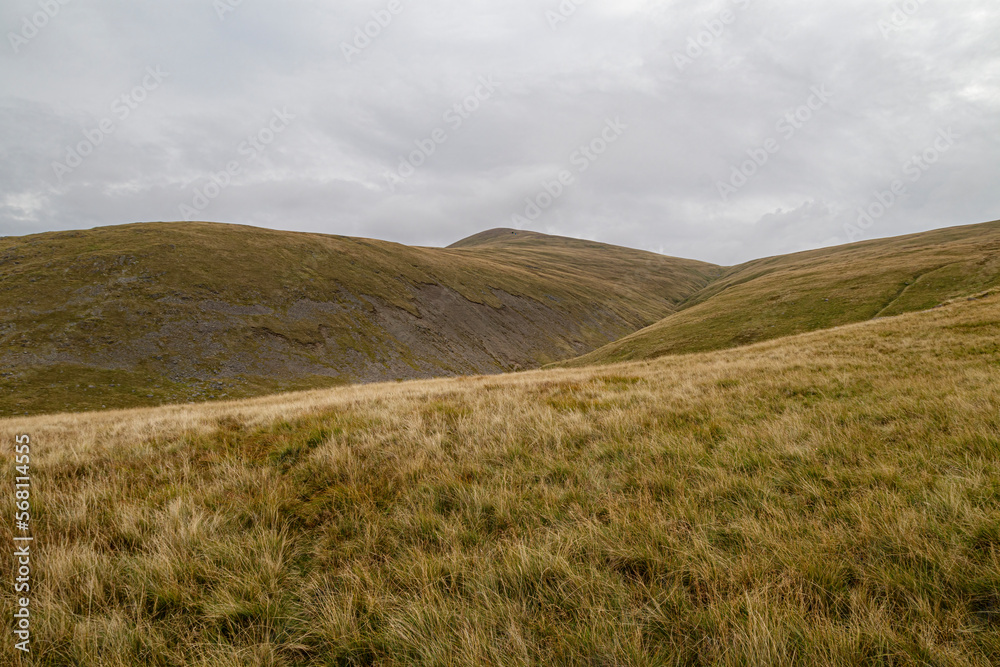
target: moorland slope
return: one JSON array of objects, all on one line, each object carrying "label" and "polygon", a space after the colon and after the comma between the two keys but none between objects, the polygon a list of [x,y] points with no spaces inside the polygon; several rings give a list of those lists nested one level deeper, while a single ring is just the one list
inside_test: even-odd
[{"label": "moorland slope", "polygon": [[[795,336],[732,350],[611,366],[350,387],[234,402],[0,421],[0,440],[32,434],[36,577],[31,600],[33,666],[77,665],[510,665],[936,665],[983,667],[997,664],[1000,646],[1000,296],[993,294],[927,311]],[[9,585],[0,591],[0,633],[11,638],[14,594]],[[10,447],[0,453],[0,486],[14,488]],[[0,663],[15,664],[13,641],[0,642]],[[0,515],[13,517],[13,493],[0,494]],[[13,523],[0,521],[0,542],[10,545]]]},{"label": "moorland slope", "polygon": [[510,371],[576,356],[657,321],[722,271],[713,265],[624,248],[534,235],[533,245],[508,254],[502,245],[451,249],[411,247],[382,241],[207,223],[148,223],[0,239],[0,415],[123,407],[264,394],[312,386]]},{"label": "moorland slope", "polygon": [[729,268],[721,277],[689,297],[678,310],[657,323],[564,364],[577,366],[654,358],[665,355],[723,349],[851,323],[932,308],[952,298],[973,294],[1000,285],[1000,220],[762,259]]}]

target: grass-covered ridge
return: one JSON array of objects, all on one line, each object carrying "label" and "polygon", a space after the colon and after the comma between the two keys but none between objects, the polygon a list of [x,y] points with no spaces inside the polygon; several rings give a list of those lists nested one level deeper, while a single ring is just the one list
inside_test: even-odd
[{"label": "grass-covered ridge", "polygon": [[[1000,297],[994,295],[933,310],[774,341],[735,350],[605,367],[346,388],[241,402],[0,422],[5,442],[21,431],[34,434],[38,565],[32,611],[37,665],[550,665],[994,665],[1000,651]],[[13,593],[5,588],[0,611],[8,637]],[[0,484],[11,489],[12,466],[5,458]],[[2,642],[0,662],[13,662],[11,642]],[[11,516],[11,494],[3,494],[0,513]],[[10,522],[2,523],[0,542],[10,543]]]},{"label": "grass-covered ridge", "polygon": [[718,279],[686,299],[678,311],[651,326],[566,363],[575,366],[654,358],[665,355],[722,349],[845,324],[932,308],[950,299],[982,291],[1000,285],[1000,221],[864,242],[757,260],[730,268]]},{"label": "grass-covered ridge", "polygon": [[597,244],[573,246],[539,235],[540,243],[511,261],[503,254],[457,249],[421,248],[374,240],[197,222],[137,224],[0,239],[0,415],[127,407],[267,394],[278,391],[356,382],[492,372],[532,367],[580,354],[657,321],[721,271],[708,264]]}]

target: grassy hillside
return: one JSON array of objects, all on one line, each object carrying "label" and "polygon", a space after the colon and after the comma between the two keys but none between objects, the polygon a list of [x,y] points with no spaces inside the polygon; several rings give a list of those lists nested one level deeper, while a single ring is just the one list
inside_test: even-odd
[{"label": "grassy hillside", "polygon": [[264,394],[280,390],[358,382],[492,372],[532,367],[583,353],[659,320],[721,271],[711,265],[600,244],[573,245],[539,234],[532,249],[519,248],[513,261],[500,245],[482,250],[416,248],[380,241],[205,223],[151,223],[0,239],[0,415],[123,407]]},{"label": "grassy hillside", "polygon": [[[725,273],[725,268],[697,261],[664,257],[658,254],[585,240],[543,234],[535,232],[500,228],[479,233],[452,245],[449,249],[461,249],[465,256],[516,267],[527,272],[543,271],[554,279],[586,287],[591,292],[590,299],[601,299],[612,293],[645,293],[667,303],[672,311],[699,289],[690,289],[698,281],[703,288]],[[566,262],[565,257],[572,257],[574,261]]]},{"label": "grassy hillside", "polygon": [[664,355],[721,349],[870,319],[931,308],[947,300],[1000,285],[1000,222],[991,222],[758,260],[729,269],[723,276],[689,298],[676,313],[651,326],[567,363],[576,366],[653,358]]},{"label": "grassy hillside", "polygon": [[[29,432],[34,442],[36,584],[31,603],[35,666],[96,665],[724,665],[995,665],[1000,655],[1000,295],[931,310],[719,352],[617,366],[344,388],[231,403],[1,421],[0,440]],[[0,623],[10,636],[12,590],[0,591]],[[3,447],[0,486],[13,489],[11,447]],[[10,640],[0,643],[0,663],[15,664]],[[0,515],[13,516],[12,493],[0,494]],[[10,544],[11,522],[0,522],[0,542]],[[1,566],[14,567],[5,549]]]},{"label": "grassy hillside", "polygon": [[653,300],[652,305],[665,302],[672,309],[698,291],[697,285],[705,287],[724,273],[725,268],[698,261],[668,257],[639,250],[584,240],[525,231],[500,228],[482,232],[451,245],[448,249],[460,249],[463,256],[515,267],[529,273],[541,273],[568,284],[584,286],[591,291],[590,299],[603,299],[609,294],[635,295],[644,294]]}]

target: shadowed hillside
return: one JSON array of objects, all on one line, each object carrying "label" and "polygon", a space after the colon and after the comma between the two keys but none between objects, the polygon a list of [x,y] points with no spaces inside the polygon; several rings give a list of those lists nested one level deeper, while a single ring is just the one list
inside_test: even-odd
[{"label": "shadowed hillside", "polygon": [[496,372],[531,367],[581,354],[657,321],[721,271],[712,265],[610,246],[535,235],[532,248],[444,249],[409,247],[388,242],[207,223],[150,223],[0,239],[0,414],[121,407],[251,395],[329,384]]},{"label": "shadowed hillside", "polygon": [[722,349],[834,326],[932,308],[949,299],[979,292],[1000,284],[1000,222],[991,222],[756,260],[729,269],[720,278],[687,299],[678,311],[649,327],[567,363],[574,366],[653,358],[664,355]]}]

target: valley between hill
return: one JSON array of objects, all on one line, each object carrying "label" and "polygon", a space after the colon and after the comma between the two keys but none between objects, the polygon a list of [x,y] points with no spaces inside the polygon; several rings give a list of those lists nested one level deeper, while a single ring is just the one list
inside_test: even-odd
[{"label": "valley between hill", "polygon": [[718,266],[614,246],[539,235],[513,253],[478,247],[476,240],[454,249],[410,247],[382,241],[207,223],[147,223],[0,239],[0,415],[117,408],[257,395],[316,386],[511,371],[577,356],[655,322],[722,272]]},{"label": "valley between hill", "polygon": [[1000,221],[761,259],[729,268],[594,242],[510,229],[487,230],[444,248],[410,247],[389,242],[208,223],[151,223],[0,239],[0,415],[109,409],[256,396],[291,390],[393,380],[503,373],[551,365],[577,367],[739,347],[760,341],[931,308],[951,299],[1000,286]]}]

